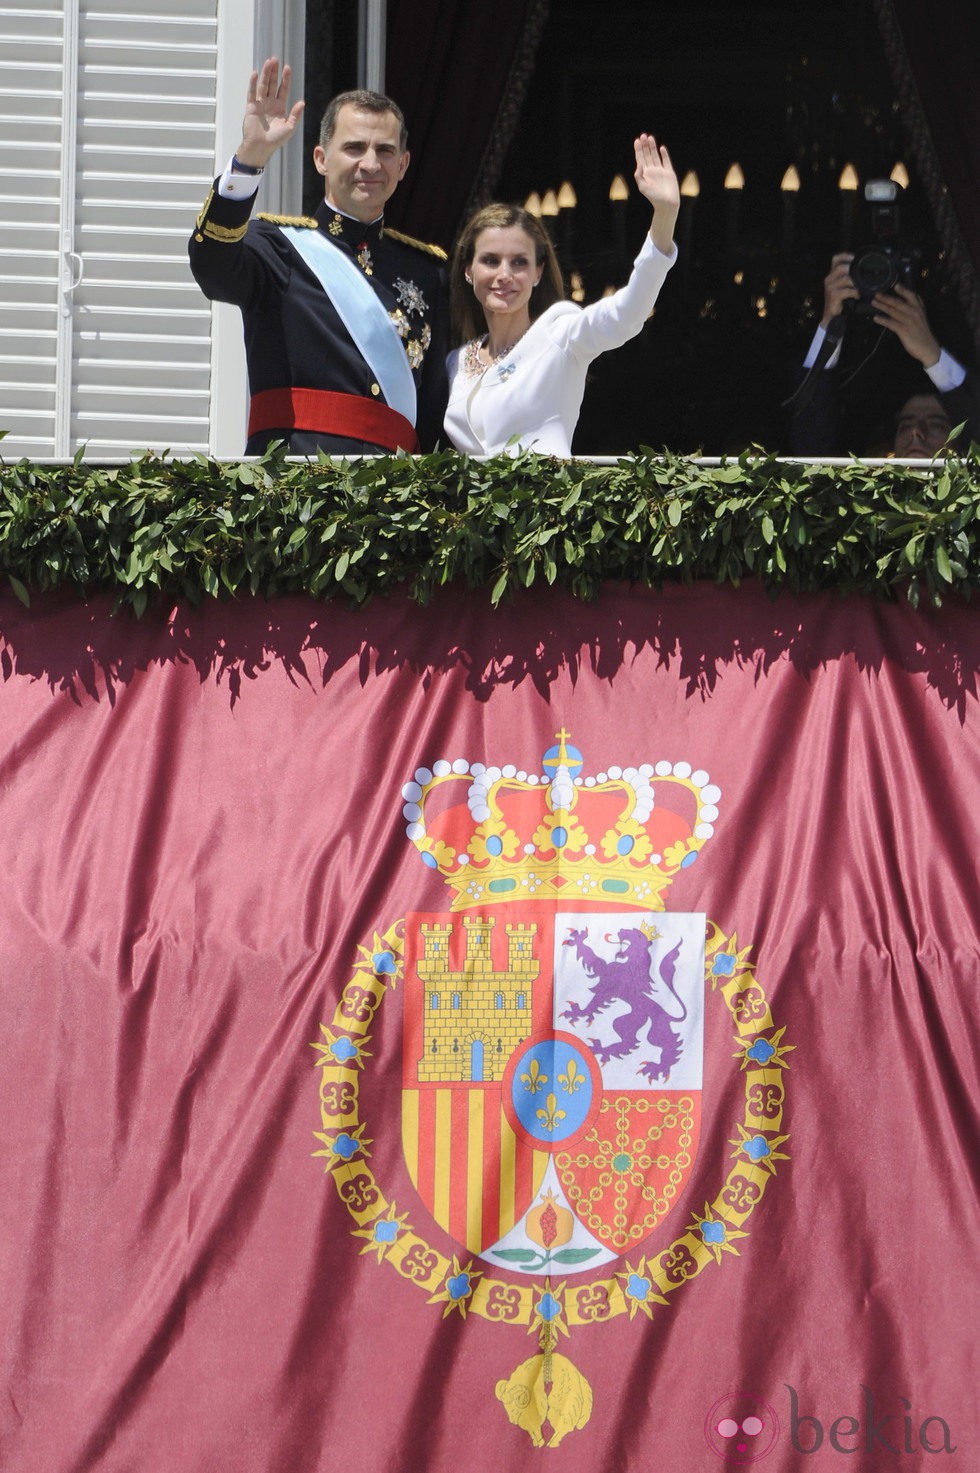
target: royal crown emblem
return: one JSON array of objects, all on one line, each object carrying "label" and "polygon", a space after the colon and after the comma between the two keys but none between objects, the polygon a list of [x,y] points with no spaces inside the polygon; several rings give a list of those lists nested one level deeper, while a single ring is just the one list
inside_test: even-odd
[{"label": "royal crown emblem", "polygon": [[713,834],[721,790],[687,762],[661,762],[622,769],[616,765],[595,777],[582,778],[583,758],[563,729],[543,759],[543,775],[464,761],[440,761],[419,770],[402,791],[408,836],[428,866],[439,871],[454,892],[454,910],[492,901],[521,898],[601,898],[663,910],[661,893],[680,870],[690,867]]},{"label": "royal crown emblem", "polygon": [[[563,727],[541,761],[541,771],[452,757],[419,766],[401,791],[408,840],[450,887],[450,910],[421,909],[373,935],[316,1047],[321,1078],[319,1147],[363,1246],[425,1292],[442,1313],[518,1325],[538,1338],[539,1352],[496,1380],[494,1391],[508,1417],[537,1446],[554,1446],[589,1423],[596,1391],[557,1346],[576,1329],[650,1316],[707,1266],[738,1253],[746,1222],[786,1156],[783,1123],[788,1046],[743,947],[699,912],[666,911],[663,895],[673,878],[691,867],[714,832],[721,794],[707,773],[682,760],[615,766],[584,776],[585,760]],[[395,1201],[373,1175],[371,1143],[383,1123],[362,1113],[382,1003],[397,996],[402,1008],[401,1140],[412,1200]],[[722,1180],[712,1200],[684,1202],[700,1141],[703,1091],[733,1066],[744,1078],[744,1112],[725,1143],[711,1142]],[[705,1015],[710,1005],[724,1007],[735,1049],[705,1063]]]}]

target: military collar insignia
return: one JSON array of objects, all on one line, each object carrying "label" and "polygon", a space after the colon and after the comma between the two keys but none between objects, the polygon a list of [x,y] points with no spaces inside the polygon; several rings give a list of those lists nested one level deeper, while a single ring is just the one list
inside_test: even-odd
[{"label": "military collar insignia", "polygon": [[330,238],[343,244],[350,249],[358,266],[369,277],[374,274],[375,266],[372,252],[384,235],[382,218],[365,224],[325,203],[320,212],[319,222],[321,227]]},{"label": "military collar insignia", "polygon": [[383,216],[367,223],[359,220],[338,210],[325,201],[318,212],[321,224],[332,237],[343,236],[349,244],[356,244],[364,240],[374,245],[380,240],[384,232]]}]

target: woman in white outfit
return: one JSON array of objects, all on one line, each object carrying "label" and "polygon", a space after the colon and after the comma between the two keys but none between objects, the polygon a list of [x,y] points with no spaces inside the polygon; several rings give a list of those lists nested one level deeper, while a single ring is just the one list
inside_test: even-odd
[{"label": "woman in white outfit", "polygon": [[624,288],[584,308],[564,299],[561,273],[547,233],[536,218],[517,206],[492,204],[477,212],[465,227],[454,252],[450,290],[455,331],[462,345],[449,355],[450,398],[444,423],[449,440],[459,450],[477,456],[530,450],[544,454],[568,456],[584,392],[587,371],[592,359],[637,335],[650,313],[667,273],[676,258],[673,233],[681,196],[667,150],[645,133],[634,141],[637,187],[654,208],[651,224]]}]

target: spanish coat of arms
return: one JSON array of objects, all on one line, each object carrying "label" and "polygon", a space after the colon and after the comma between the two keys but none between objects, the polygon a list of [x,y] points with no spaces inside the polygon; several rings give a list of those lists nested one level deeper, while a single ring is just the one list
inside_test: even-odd
[{"label": "spanish coat of arms", "polygon": [[[514,1322],[538,1337],[539,1351],[495,1382],[495,1393],[509,1419],[538,1446],[555,1446],[590,1419],[595,1390],[557,1346],[581,1325],[651,1313],[706,1266],[738,1251],[747,1220],[781,1163],[788,1045],[775,1025],[747,953],[698,912],[666,912],[662,893],[713,836],[721,794],[706,772],[666,761],[583,776],[584,760],[563,729],[536,773],[456,759],[420,767],[402,791],[408,839],[452,891],[448,910],[413,912],[366,947],[317,1048],[321,1079],[320,1154],[368,1250],[425,1290],[443,1312]],[[370,1061],[371,1022],[392,987],[403,990],[402,1146],[417,1203],[392,1202],[372,1173],[357,1082]],[[662,1227],[682,1197],[698,1151],[705,1069],[703,1017],[713,995],[727,1008],[733,1026],[734,1062],[745,1076],[744,1115],[734,1123],[727,1170],[714,1201],[691,1204],[674,1237]],[[423,1234],[427,1215],[459,1249],[449,1257],[433,1248]]]}]

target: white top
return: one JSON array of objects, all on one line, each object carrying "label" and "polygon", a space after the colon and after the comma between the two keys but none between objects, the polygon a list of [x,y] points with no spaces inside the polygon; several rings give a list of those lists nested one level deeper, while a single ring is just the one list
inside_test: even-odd
[{"label": "white top", "polygon": [[619,346],[638,334],[651,312],[667,274],[677,257],[676,246],[669,257],[658,251],[648,234],[637,256],[628,283],[613,294],[583,308],[570,301],[557,302],[535,320],[511,352],[477,376],[466,373],[464,348],[453,350],[448,359],[450,394],[444,425],[450,442],[460,451],[474,455],[515,454],[524,449],[556,456],[569,457],[590,363],[602,353]]}]

